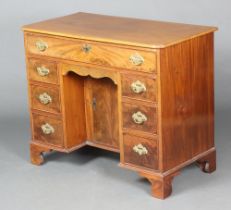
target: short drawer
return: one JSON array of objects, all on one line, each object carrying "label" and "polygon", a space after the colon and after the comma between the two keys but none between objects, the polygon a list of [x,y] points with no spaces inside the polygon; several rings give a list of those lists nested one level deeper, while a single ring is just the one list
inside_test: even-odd
[{"label": "short drawer", "polygon": [[60,97],[59,88],[46,86],[31,85],[30,87],[31,91],[31,104],[33,109],[37,109],[39,110],[46,111],[54,113],[59,113],[61,112]]},{"label": "short drawer", "polygon": [[125,74],[123,75],[122,76],[122,95],[125,96],[137,99],[149,101],[154,102],[156,102],[157,93],[156,86],[156,80],[154,79],[149,78],[140,76],[133,76]]},{"label": "short drawer", "polygon": [[156,69],[156,58],[157,56],[155,51],[151,51],[137,50],[118,47],[111,45],[85,41],[81,41],[76,39],[58,38],[43,36],[34,34],[34,35],[26,35],[26,43],[28,52],[33,54],[42,55],[60,58],[77,61],[94,64],[105,66],[136,70],[141,71],[150,72],[154,72]]},{"label": "short drawer", "polygon": [[31,80],[48,83],[57,84],[59,80],[58,77],[57,67],[55,62],[45,61],[47,60],[34,59],[30,58],[32,59],[28,59],[28,69],[29,79]]},{"label": "short drawer", "polygon": [[148,168],[156,170],[158,169],[158,151],[157,140],[155,139],[148,139],[131,135],[126,133],[123,135],[124,151],[124,159],[125,163]]},{"label": "short drawer", "polygon": [[37,114],[33,113],[32,116],[32,120],[33,136],[33,140],[38,141],[42,143],[50,144],[62,147],[64,143],[63,142],[63,129],[62,120],[60,120],[54,117],[50,117]]},{"label": "short drawer", "polygon": [[153,134],[155,134],[157,130],[157,120],[156,107],[152,106],[144,105],[140,103],[130,101],[132,102],[130,103],[125,102],[122,104],[123,116],[123,127],[125,128],[137,130],[150,133]]}]

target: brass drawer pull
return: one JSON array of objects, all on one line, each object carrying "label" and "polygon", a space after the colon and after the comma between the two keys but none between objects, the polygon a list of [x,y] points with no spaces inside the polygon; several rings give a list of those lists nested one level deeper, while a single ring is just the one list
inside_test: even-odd
[{"label": "brass drawer pull", "polygon": [[48,47],[47,43],[43,41],[37,41],[36,44],[37,49],[42,52],[45,51]]},{"label": "brass drawer pull", "polygon": [[142,155],[147,155],[148,153],[148,152],[147,148],[142,145],[143,144],[137,144],[139,145],[135,145],[133,148],[133,151],[137,153],[141,156]]},{"label": "brass drawer pull", "polygon": [[42,104],[46,105],[52,102],[52,99],[50,95],[45,92],[45,93],[40,94],[38,98],[39,98],[39,100]]},{"label": "brass drawer pull", "polygon": [[143,64],[144,63],[144,59],[140,54],[136,53],[132,55],[131,55],[129,59],[132,64],[138,66]]},{"label": "brass drawer pull", "polygon": [[55,129],[48,123],[46,123],[42,125],[41,128],[43,133],[47,135],[51,134],[55,132]]},{"label": "brass drawer pull", "polygon": [[147,116],[141,112],[139,111],[135,113],[132,115],[132,117],[133,121],[137,124],[143,124],[146,120],[147,122]]},{"label": "brass drawer pull", "polygon": [[39,75],[43,77],[48,75],[50,72],[50,70],[43,66],[39,67],[36,68]]},{"label": "brass drawer pull", "polygon": [[91,45],[87,44],[85,44],[82,46],[82,50],[86,53],[90,52],[92,48]]},{"label": "brass drawer pull", "polygon": [[138,80],[136,81],[131,84],[131,88],[133,92],[138,94],[139,93],[145,92],[146,90],[145,84],[142,83]]}]

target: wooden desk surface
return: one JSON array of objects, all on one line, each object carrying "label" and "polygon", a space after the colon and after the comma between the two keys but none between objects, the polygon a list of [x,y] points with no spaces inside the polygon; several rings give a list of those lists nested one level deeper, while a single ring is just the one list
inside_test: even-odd
[{"label": "wooden desk surface", "polygon": [[81,13],[78,13],[41,22],[24,26],[22,30],[27,31],[36,32],[75,38],[99,41],[111,43],[130,45],[152,48],[162,48],[171,45],[205,34],[218,30],[216,27],[203,26],[184,24],[166,22],[149,20],[143,20],[131,18],[126,18],[109,16],[79,12]]}]

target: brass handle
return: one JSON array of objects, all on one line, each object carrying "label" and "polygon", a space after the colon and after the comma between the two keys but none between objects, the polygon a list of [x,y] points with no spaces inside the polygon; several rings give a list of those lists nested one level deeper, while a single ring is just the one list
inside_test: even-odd
[{"label": "brass handle", "polygon": [[36,44],[37,49],[42,52],[45,51],[48,47],[47,43],[43,41],[37,41]]},{"label": "brass handle", "polygon": [[139,111],[135,113],[132,115],[132,117],[133,121],[137,124],[143,124],[146,120],[147,122],[147,118],[146,115]]},{"label": "brass handle", "polygon": [[43,76],[47,76],[50,72],[51,71],[47,68],[43,66],[39,67],[37,67],[37,71],[39,75],[43,77]]},{"label": "brass handle", "polygon": [[42,132],[47,135],[51,134],[55,132],[55,129],[48,123],[46,123],[42,125],[41,128]]},{"label": "brass handle", "polygon": [[131,55],[129,59],[132,64],[138,66],[143,64],[144,63],[144,59],[140,54],[136,53],[132,55]]},{"label": "brass handle", "polygon": [[136,81],[131,84],[131,88],[134,93],[141,93],[146,91],[146,89],[145,84],[142,83],[138,80]]},{"label": "brass handle", "polygon": [[133,151],[137,153],[141,156],[142,155],[147,155],[148,153],[148,152],[147,148],[142,145],[143,144],[137,144],[139,145],[135,145],[133,148]]},{"label": "brass handle", "polygon": [[38,96],[39,101],[43,104],[46,105],[52,102],[52,97],[48,94],[46,92],[41,94]]},{"label": "brass handle", "polygon": [[92,48],[91,45],[87,44],[85,44],[82,46],[82,50],[86,53],[90,52]]}]

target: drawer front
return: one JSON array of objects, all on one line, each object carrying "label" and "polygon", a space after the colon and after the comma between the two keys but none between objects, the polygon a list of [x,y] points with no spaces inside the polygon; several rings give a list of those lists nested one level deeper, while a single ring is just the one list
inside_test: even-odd
[{"label": "drawer front", "polygon": [[125,96],[134,98],[144,100],[155,102],[156,100],[157,91],[156,88],[156,81],[157,80],[139,76],[132,76],[125,74],[123,75],[122,76],[122,95]]},{"label": "drawer front", "polygon": [[26,36],[27,49],[29,53],[40,55],[43,55],[60,58],[77,61],[94,64],[105,66],[115,67],[135,70],[149,72],[154,72],[156,69],[156,52],[139,51],[135,50],[116,47],[98,43],[81,41],[72,39],[65,39],[49,37],[32,35]]},{"label": "drawer front", "polygon": [[124,159],[125,163],[132,164],[138,166],[145,167],[156,170],[158,169],[158,151],[157,140],[155,139],[147,139],[140,137],[135,136],[128,134],[124,134],[123,138],[124,146]]},{"label": "drawer front", "polygon": [[50,83],[54,84],[58,84],[58,76],[57,67],[55,62],[46,61],[38,59],[29,59],[28,62],[28,67],[29,79],[32,80],[42,82]]},{"label": "drawer front", "polygon": [[62,121],[58,119],[45,116],[33,113],[32,116],[33,136],[33,140],[40,141],[38,142],[50,144],[62,147],[63,145],[63,130]]},{"label": "drawer front", "polygon": [[156,108],[151,106],[141,105],[143,104],[131,103],[131,104],[126,102],[122,104],[123,114],[123,127],[126,128],[131,129],[138,130],[150,133],[155,134],[157,129],[157,119]]},{"label": "drawer front", "polygon": [[32,108],[35,109],[46,111],[54,113],[59,113],[61,112],[59,88],[52,87],[39,86],[35,85],[31,85],[31,100]]}]

